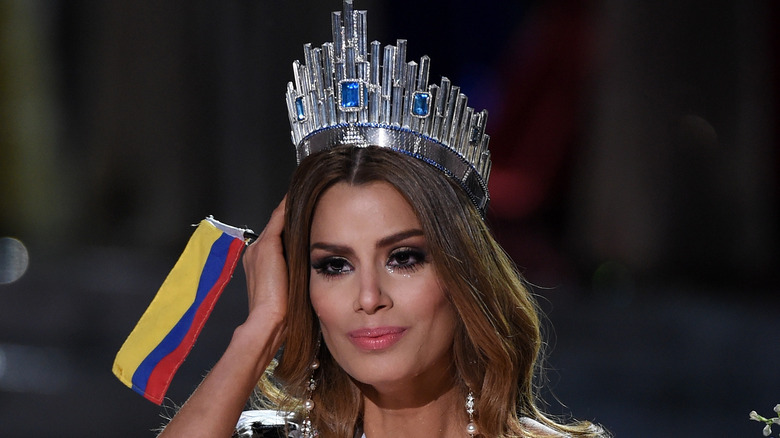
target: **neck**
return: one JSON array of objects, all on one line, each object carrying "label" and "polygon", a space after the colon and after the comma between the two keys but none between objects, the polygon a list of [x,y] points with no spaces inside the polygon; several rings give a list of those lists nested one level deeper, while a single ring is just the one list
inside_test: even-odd
[{"label": "neck", "polygon": [[458,387],[450,376],[445,376],[432,386],[430,381],[425,385],[380,391],[373,387],[363,388],[364,399],[363,428],[367,438],[395,438],[400,436],[412,438],[448,437],[457,438],[467,437],[465,427],[468,422],[464,407],[465,401]]}]

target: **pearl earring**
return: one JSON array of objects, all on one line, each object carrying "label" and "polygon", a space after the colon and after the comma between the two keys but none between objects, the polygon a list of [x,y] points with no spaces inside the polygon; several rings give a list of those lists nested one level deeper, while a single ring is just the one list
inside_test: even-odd
[{"label": "pearl earring", "polygon": [[308,397],[304,402],[303,406],[305,410],[305,416],[302,422],[302,426],[303,438],[312,438],[318,436],[317,430],[313,427],[310,416],[311,411],[313,411],[315,404],[312,398],[312,395],[317,386],[314,377],[314,372],[318,369],[320,365],[316,357],[311,364],[310,367],[312,371],[307,388]]},{"label": "pearl earring", "polygon": [[465,407],[466,407],[466,411],[469,417],[469,422],[466,428],[466,432],[468,433],[470,437],[474,437],[478,432],[478,428],[474,420],[475,405],[475,401],[472,390],[471,392],[470,390],[466,398],[466,402]]}]

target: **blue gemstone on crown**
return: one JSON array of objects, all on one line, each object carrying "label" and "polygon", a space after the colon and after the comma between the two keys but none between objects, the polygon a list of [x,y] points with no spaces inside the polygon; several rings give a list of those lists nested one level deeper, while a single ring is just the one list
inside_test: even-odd
[{"label": "blue gemstone on crown", "polygon": [[430,113],[430,102],[431,94],[426,92],[417,91],[413,93],[412,102],[412,115],[421,118],[427,117]]},{"label": "blue gemstone on crown", "polygon": [[304,96],[299,96],[295,99],[295,103],[296,117],[298,121],[305,121],[306,119],[306,115],[304,101]]},{"label": "blue gemstone on crown", "polygon": [[340,105],[343,111],[356,111],[361,109],[363,105],[363,83],[358,80],[344,80],[339,83],[340,91]]}]

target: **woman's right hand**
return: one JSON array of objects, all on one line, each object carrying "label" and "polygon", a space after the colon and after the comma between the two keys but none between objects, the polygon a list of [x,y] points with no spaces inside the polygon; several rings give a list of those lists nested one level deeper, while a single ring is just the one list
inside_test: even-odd
[{"label": "woman's right hand", "polygon": [[259,318],[264,319],[266,323],[270,320],[282,324],[286,320],[288,285],[288,274],[286,261],[284,257],[282,235],[286,200],[286,196],[272,213],[268,223],[255,242],[248,246],[243,257],[243,264],[246,275],[248,297],[249,313],[247,324],[251,324],[254,319]]}]

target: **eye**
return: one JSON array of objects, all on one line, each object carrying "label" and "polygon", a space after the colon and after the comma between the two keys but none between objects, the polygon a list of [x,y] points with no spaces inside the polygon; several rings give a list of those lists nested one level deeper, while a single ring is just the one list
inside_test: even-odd
[{"label": "eye", "polygon": [[349,273],[354,269],[346,259],[339,257],[327,257],[320,260],[313,262],[311,266],[318,274],[328,277],[333,277]]},{"label": "eye", "polygon": [[414,272],[419,269],[426,260],[426,254],[420,250],[412,248],[400,248],[395,250],[391,253],[387,262],[387,268],[393,271],[399,270],[409,272]]}]

